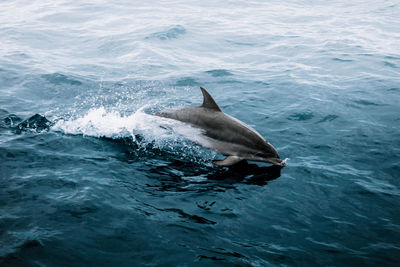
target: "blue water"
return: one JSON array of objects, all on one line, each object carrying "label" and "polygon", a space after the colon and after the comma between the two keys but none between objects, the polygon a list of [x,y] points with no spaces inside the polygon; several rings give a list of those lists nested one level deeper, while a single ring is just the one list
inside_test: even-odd
[{"label": "blue water", "polygon": [[[74,1],[0,1],[0,264],[8,266],[102,266],[167,265],[172,266],[211,265],[219,266],[314,265],[386,265],[399,266],[400,257],[400,5],[398,1],[210,1],[93,1],[85,3]],[[199,86],[206,87],[224,112],[249,124],[277,148],[282,158],[289,158],[288,167],[281,169],[264,164],[251,162],[228,169],[213,166],[210,160],[223,158],[216,153],[191,143],[166,127],[150,114],[166,107],[200,105],[202,98]]]}]

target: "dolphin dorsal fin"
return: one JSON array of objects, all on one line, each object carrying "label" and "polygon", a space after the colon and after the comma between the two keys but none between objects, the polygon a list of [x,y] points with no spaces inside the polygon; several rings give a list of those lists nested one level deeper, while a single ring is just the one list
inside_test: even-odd
[{"label": "dolphin dorsal fin", "polygon": [[216,103],[209,93],[208,93],[206,89],[202,87],[199,88],[201,89],[203,96],[203,103],[201,107],[214,110],[217,111],[221,111],[221,110]]}]

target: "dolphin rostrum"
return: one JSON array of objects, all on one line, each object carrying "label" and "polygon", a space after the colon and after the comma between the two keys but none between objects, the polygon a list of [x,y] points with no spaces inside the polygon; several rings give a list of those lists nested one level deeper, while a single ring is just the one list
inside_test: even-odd
[{"label": "dolphin rostrum", "polygon": [[222,112],[210,94],[202,87],[200,87],[203,95],[203,104],[200,106],[179,108],[177,109],[169,109],[158,112],[155,115],[179,121],[188,124],[193,127],[201,130],[203,135],[200,139],[198,136],[189,135],[184,137],[200,145],[218,152],[226,156],[225,160],[216,160],[212,162],[219,166],[231,166],[245,159],[249,160],[266,162],[281,166],[286,166],[286,162],[281,160],[276,149],[257,132],[252,128],[244,123]]}]

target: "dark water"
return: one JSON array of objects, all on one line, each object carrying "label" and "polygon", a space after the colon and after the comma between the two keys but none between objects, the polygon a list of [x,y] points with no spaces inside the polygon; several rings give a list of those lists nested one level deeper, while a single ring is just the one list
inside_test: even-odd
[{"label": "dark water", "polygon": [[[399,4],[394,1],[372,2],[366,1],[319,3],[314,1],[232,2],[223,3],[175,1],[134,4],[122,1],[111,3],[98,1],[91,4],[13,1],[0,3],[0,264],[7,266],[41,266],[226,265],[255,266],[278,265],[380,265],[398,266],[400,259],[400,105],[400,39]],[[202,99],[199,85],[207,88],[223,111],[249,124],[275,146],[282,158],[290,158],[288,167],[282,169],[261,163],[243,163],[230,169],[213,166],[211,160],[222,156],[198,146],[160,126],[163,122],[148,114],[166,107],[198,105]]]}]

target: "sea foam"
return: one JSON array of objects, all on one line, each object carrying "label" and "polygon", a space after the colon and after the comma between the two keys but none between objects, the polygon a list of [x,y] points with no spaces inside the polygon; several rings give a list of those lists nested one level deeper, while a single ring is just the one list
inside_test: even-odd
[{"label": "sea foam", "polygon": [[52,131],[59,131],[66,134],[81,135],[97,137],[106,137],[116,139],[130,137],[135,140],[137,135],[140,135],[145,141],[161,144],[168,140],[176,140],[183,136],[202,136],[202,131],[178,121],[149,114],[144,112],[146,105],[129,115],[124,115],[117,111],[109,110],[103,107],[90,109],[86,114],[80,117],[69,119],[59,119],[52,127]]}]

